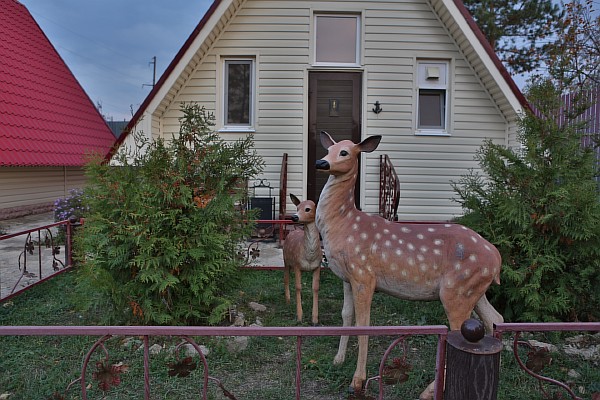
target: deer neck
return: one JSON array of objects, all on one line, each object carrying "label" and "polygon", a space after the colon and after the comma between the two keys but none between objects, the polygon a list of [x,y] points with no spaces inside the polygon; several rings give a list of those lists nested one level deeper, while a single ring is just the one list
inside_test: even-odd
[{"label": "deer neck", "polygon": [[315,222],[311,222],[304,225],[304,250],[307,258],[311,258],[310,255],[315,256],[318,250],[320,254],[320,250],[321,250],[319,233],[316,226]]},{"label": "deer neck", "polygon": [[339,228],[339,224],[347,219],[348,213],[356,210],[355,203],[354,192],[357,175],[357,171],[353,170],[348,173],[341,175],[330,175],[322,191],[320,196],[316,214],[316,221],[317,227],[322,235],[326,234],[329,226]]}]

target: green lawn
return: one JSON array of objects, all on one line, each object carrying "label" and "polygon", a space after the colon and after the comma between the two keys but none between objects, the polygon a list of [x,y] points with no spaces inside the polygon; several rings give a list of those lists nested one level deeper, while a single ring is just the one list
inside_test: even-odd
[{"label": "green lawn", "polygon": [[[98,337],[0,337],[0,395],[2,399],[81,399],[78,385],[65,393],[66,386],[78,377],[83,357]],[[217,378],[238,399],[294,399],[294,391],[296,338],[250,337],[248,348],[240,353],[231,355],[227,349],[227,338],[198,338],[193,339],[211,349],[208,358],[210,375]],[[69,272],[37,287],[0,306],[0,325],[98,325],[107,320],[101,311],[83,314],[76,305],[80,298],[74,272]],[[302,399],[346,399],[356,360],[356,340],[352,337],[345,365],[333,366],[332,361],[337,349],[338,337],[305,337],[302,348]],[[264,326],[295,326],[295,305],[285,305],[283,290],[283,273],[279,271],[261,271],[243,270],[241,286],[232,294],[239,311],[243,312],[250,323],[260,317]],[[89,399],[143,399],[143,357],[138,338],[113,337],[106,343],[110,364],[123,363],[130,369],[120,375],[121,383],[104,394],[95,382],[88,375]],[[413,336],[407,339],[406,356],[411,368],[406,383],[385,386],[386,399],[415,399],[434,377],[436,337]],[[373,325],[421,325],[446,324],[441,304],[403,301],[378,293],[373,300]],[[171,377],[168,372],[177,360],[174,352],[166,350],[151,357],[151,391],[153,399],[181,399],[200,398],[202,368],[198,367],[185,377]],[[592,391],[600,391],[600,369],[598,365],[560,354],[553,354],[553,362],[543,373],[555,379],[572,382],[577,394],[584,398],[591,398]],[[503,351],[498,399],[542,399],[537,382],[519,369],[510,352]],[[342,282],[329,271],[324,271],[321,282],[320,321],[324,326],[341,326]],[[371,338],[368,376],[376,375],[380,357],[394,338]],[[151,337],[151,344],[159,344],[165,348],[173,348],[182,340],[174,337]],[[303,297],[305,316],[310,314],[310,274],[304,274],[303,284],[306,289]],[[227,399],[214,383],[209,383],[210,399]],[[247,306],[252,300],[267,306],[267,312],[254,312]],[[105,359],[101,349],[92,356],[91,371],[96,370],[96,363]],[[561,342],[559,334],[548,337],[535,336],[537,340]],[[576,379],[567,376],[571,368],[581,374]],[[402,349],[396,349],[392,357],[403,357]],[[378,389],[373,385],[370,395],[376,395]]]}]

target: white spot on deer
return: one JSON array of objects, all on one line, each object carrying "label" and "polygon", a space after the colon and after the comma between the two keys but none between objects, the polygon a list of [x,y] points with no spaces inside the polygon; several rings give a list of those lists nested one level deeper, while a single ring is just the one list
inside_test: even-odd
[{"label": "white spot on deer", "polygon": [[471,273],[470,268],[469,270],[468,268],[464,270],[464,273],[465,277],[469,277]]},{"label": "white spot on deer", "polygon": [[396,249],[395,252],[396,255],[401,256],[403,253],[401,249]]},{"label": "white spot on deer", "polygon": [[353,230],[356,231],[358,230],[358,224],[353,224],[352,227]]},{"label": "white spot on deer", "polygon": [[354,236],[350,235],[347,238],[347,242],[349,243],[353,243],[354,241]]},{"label": "white spot on deer", "polygon": [[407,261],[410,266],[414,266],[415,264],[415,262],[413,258],[411,256]]},{"label": "white spot on deer", "polygon": [[491,248],[491,247],[486,244],[485,246],[484,244],[484,248],[489,251],[493,250]]},{"label": "white spot on deer", "polygon": [[378,226],[376,222],[372,222],[371,225],[373,229],[376,229],[377,227]]},{"label": "white spot on deer", "polygon": [[417,257],[417,259],[421,262],[425,260],[425,258],[422,254],[418,254]]},{"label": "white spot on deer", "polygon": [[402,270],[401,274],[403,275],[401,276],[407,277],[408,275],[408,274],[407,270],[403,269],[405,270]]},{"label": "white spot on deer", "polygon": [[381,255],[383,261],[387,261],[388,256],[387,253],[383,252]]},{"label": "white spot on deer", "polygon": [[391,241],[387,240],[385,242],[385,247],[391,247]]},{"label": "white spot on deer", "polygon": [[355,253],[357,254],[361,253],[361,249],[360,245],[357,245],[355,248]]},{"label": "white spot on deer", "polygon": [[397,240],[397,235],[396,234],[392,234],[392,240]]},{"label": "white spot on deer", "polygon": [[471,254],[469,257],[469,260],[473,262],[476,262],[477,260],[477,256],[475,254]]},{"label": "white spot on deer", "polygon": [[489,274],[489,268],[487,267],[485,267],[482,272],[482,276],[488,276]]},{"label": "white spot on deer", "polygon": [[429,267],[425,264],[421,264],[420,267],[420,268],[422,272],[426,272],[428,268]]},{"label": "white spot on deer", "polygon": [[411,251],[412,251],[416,248],[415,247],[412,243],[408,243],[407,246],[407,248]]},{"label": "white spot on deer", "polygon": [[366,232],[362,232],[360,235],[361,239],[363,240],[367,240],[368,238],[368,234]]},{"label": "white spot on deer", "polygon": [[360,275],[364,275],[364,270],[360,269],[358,269],[359,276]]},{"label": "white spot on deer", "polygon": [[433,269],[437,271],[439,267],[435,262],[433,265]]},{"label": "white spot on deer", "polygon": [[[387,228],[383,230],[383,233],[387,235],[390,233],[389,228],[388,230]],[[388,221],[386,220],[386,222],[390,222]]]},{"label": "white spot on deer", "polygon": [[461,271],[462,266],[458,261],[454,266],[455,270],[459,271],[460,269]]},{"label": "white spot on deer", "polygon": [[361,218],[360,214],[359,216],[358,214],[355,219],[356,222],[360,222]]},{"label": "white spot on deer", "polygon": [[427,230],[432,233],[436,231],[436,229],[431,227],[430,226]]},{"label": "white spot on deer", "polygon": [[398,266],[396,263],[392,263],[390,266],[390,269],[393,271],[397,270]]},{"label": "white spot on deer", "polygon": [[366,261],[366,255],[362,254],[361,257],[361,261],[364,261],[362,262]]},{"label": "white spot on deer", "polygon": [[382,237],[383,236],[379,233],[376,233],[375,238],[376,240],[380,240]]},{"label": "white spot on deer", "polygon": [[373,243],[371,246],[371,252],[376,253],[379,247],[377,243]]},{"label": "white spot on deer", "polygon": [[424,238],[424,235],[422,234],[417,234],[417,238],[421,240],[425,239]]},{"label": "white spot on deer", "polygon": [[357,266],[353,263],[352,264],[351,262],[350,267],[353,271],[356,267]]},{"label": "white spot on deer", "polygon": [[471,240],[475,243],[479,242],[478,241],[478,240],[475,236],[471,236]]},{"label": "white spot on deer", "polygon": [[453,288],[454,286],[454,282],[450,279],[449,278],[446,282],[446,287],[449,288]]},{"label": "white spot on deer", "polygon": [[433,251],[435,255],[441,255],[441,250],[439,249],[434,249]]},{"label": "white spot on deer", "polygon": [[419,275],[415,275],[413,279],[415,282],[419,282],[420,278]]},{"label": "white spot on deer", "polygon": [[367,271],[371,273],[372,272],[372,268],[369,264],[366,268],[367,268]]},{"label": "white spot on deer", "polygon": [[401,246],[404,242],[404,240],[403,239],[399,239],[398,242]]},{"label": "white spot on deer", "polygon": [[411,231],[410,229],[406,227],[402,227],[401,230],[402,232],[406,233],[410,233]]},{"label": "white spot on deer", "polygon": [[459,287],[458,292],[459,295],[463,295],[464,293],[464,289],[463,287]]},{"label": "white spot on deer", "polygon": [[439,239],[435,239],[434,242],[435,245],[438,246],[439,246],[443,245],[443,240]]},{"label": "white spot on deer", "polygon": [[467,297],[470,297],[472,295],[473,291],[472,289],[469,289],[466,294]]},{"label": "white spot on deer", "polygon": [[450,224],[445,224],[444,227],[449,228],[453,225]]},{"label": "white spot on deer", "polygon": [[461,229],[464,230],[468,230],[468,228],[464,226],[461,226]]},{"label": "white spot on deer", "polygon": [[420,250],[423,253],[427,253],[428,249],[428,247],[426,246],[422,246],[421,245]]}]

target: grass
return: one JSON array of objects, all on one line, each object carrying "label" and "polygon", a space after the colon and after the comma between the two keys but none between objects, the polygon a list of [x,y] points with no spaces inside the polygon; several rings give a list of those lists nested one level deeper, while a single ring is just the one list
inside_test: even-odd
[{"label": "grass", "polygon": [[[75,386],[65,394],[66,386],[78,377],[83,357],[97,337],[0,337],[0,398],[16,399],[80,399],[79,388]],[[250,339],[247,350],[232,355],[227,349],[227,338],[193,338],[200,344],[206,345],[211,351],[208,357],[210,375],[216,377],[239,399],[294,399],[295,356],[296,338],[255,337]],[[0,307],[0,325],[97,325],[108,318],[100,312],[82,313],[78,308],[77,302],[81,295],[75,279],[75,272],[68,272],[26,292]],[[302,399],[348,399],[347,389],[354,371],[356,359],[356,339],[351,338],[346,362],[340,366],[331,365],[337,349],[338,337],[303,338],[302,355]],[[284,304],[282,271],[249,271],[243,271],[242,284],[231,296],[250,324],[259,316],[264,326],[295,326],[295,304]],[[90,376],[86,378],[90,386],[89,399],[140,399],[143,392],[143,353],[123,337],[113,337],[106,344],[111,363],[123,362],[131,368],[121,375],[122,383],[104,394]],[[386,398],[415,399],[434,377],[436,339],[431,337],[415,336],[407,339],[407,358],[411,366],[407,383],[386,386]],[[407,302],[377,293],[373,302],[372,320],[374,325],[418,325],[447,323],[440,303]],[[151,391],[153,399],[180,399],[199,398],[202,370],[200,366],[186,377],[169,377],[169,366],[178,361],[173,351],[164,351],[151,358]],[[553,354],[554,361],[542,374],[564,382],[570,380],[578,395],[589,399],[593,391],[600,391],[600,374],[598,365],[561,354]],[[503,351],[498,399],[542,399],[536,380],[519,370],[511,353]],[[341,326],[342,282],[328,271],[324,271],[321,281],[320,300],[320,322],[327,326]],[[368,376],[376,375],[380,357],[394,338],[386,337],[370,339]],[[310,315],[310,274],[303,274],[303,299],[305,315]],[[173,349],[182,339],[172,337],[151,337],[152,343]],[[227,399],[214,383],[209,383],[210,399]],[[254,312],[247,306],[252,300],[268,306],[266,312]],[[103,351],[96,351],[90,369],[95,370],[95,363],[104,359]],[[544,341],[562,341],[559,335],[544,337],[536,335],[536,339]],[[574,369],[581,375],[577,378],[568,377],[568,371]],[[396,349],[392,357],[402,357],[402,350]],[[376,386],[372,386],[372,395],[376,394]]]}]

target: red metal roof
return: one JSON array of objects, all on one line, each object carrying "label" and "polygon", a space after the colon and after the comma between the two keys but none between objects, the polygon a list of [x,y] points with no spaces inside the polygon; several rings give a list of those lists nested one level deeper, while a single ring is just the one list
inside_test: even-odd
[{"label": "red metal roof", "polygon": [[107,124],[83,89],[24,5],[15,0],[0,0],[0,166],[83,166],[86,154],[95,153],[106,154],[114,143],[115,138]]}]

